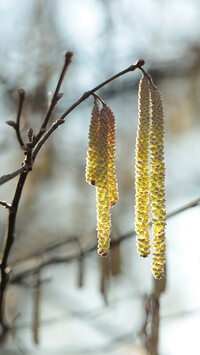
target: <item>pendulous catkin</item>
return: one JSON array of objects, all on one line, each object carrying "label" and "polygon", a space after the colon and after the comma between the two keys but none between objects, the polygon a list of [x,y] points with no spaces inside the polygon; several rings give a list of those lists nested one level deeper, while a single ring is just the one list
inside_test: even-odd
[{"label": "pendulous catkin", "polygon": [[136,164],[135,168],[136,174],[136,208],[135,206],[136,214],[135,225],[137,236],[137,242],[138,252],[141,257],[146,257],[150,254],[150,250],[149,223],[149,194],[150,190],[149,169],[149,144],[150,122],[150,94],[149,87],[150,83],[147,77],[143,75],[140,81],[139,86],[139,92],[138,103],[139,109],[138,126],[136,142]]},{"label": "pendulous catkin", "polygon": [[164,150],[164,121],[163,106],[160,92],[158,88],[152,85],[150,90],[151,104],[151,115],[150,138],[150,151],[151,169],[150,188],[151,208],[153,216],[152,220],[153,238],[153,244],[154,248],[152,266],[152,271],[155,278],[158,279],[162,278],[164,275],[165,253],[166,248],[165,235],[166,217],[165,194],[165,173]]},{"label": "pendulous catkin", "polygon": [[95,185],[96,181],[96,176],[97,160],[98,154],[97,156],[98,142],[99,122],[99,114],[100,116],[99,108],[96,96],[94,99],[94,103],[92,112],[90,125],[89,130],[89,141],[87,154],[86,171],[86,181],[92,185]]},{"label": "pendulous catkin", "polygon": [[100,112],[100,121],[98,141],[98,152],[97,167],[96,184],[97,216],[97,221],[98,253],[103,256],[107,256],[110,244],[110,237],[109,239],[111,224],[109,197],[108,172],[108,162],[109,158],[108,149],[108,118],[106,114],[106,110],[104,106]]},{"label": "pendulous catkin", "polygon": [[105,111],[105,115],[107,116],[108,124],[108,176],[109,196],[109,203],[112,208],[116,203],[119,197],[118,194],[118,186],[116,177],[115,166],[115,153],[116,137],[115,128],[116,124],[115,123],[115,119],[114,115],[112,111],[106,103],[103,103],[103,107]]},{"label": "pendulous catkin", "polygon": [[91,184],[96,186],[97,217],[98,253],[102,256],[107,256],[110,244],[110,238],[111,220],[110,207],[114,206],[118,198],[118,189],[115,168],[115,119],[113,113],[106,103],[101,100],[103,107],[99,112],[98,104],[95,96],[95,101],[93,109],[89,133],[89,143],[87,159],[86,176],[86,180]]},{"label": "pendulous catkin", "polygon": [[136,143],[136,218],[135,223],[137,238],[138,252],[141,257],[147,257],[150,253],[149,221],[150,205],[151,205],[152,216],[153,244],[154,247],[152,265],[152,271],[155,278],[160,279],[164,276],[165,254],[166,247],[165,236],[166,217],[165,196],[165,174],[164,151],[164,120],[162,100],[160,92],[147,75],[143,75],[140,81],[139,88],[139,119]]}]

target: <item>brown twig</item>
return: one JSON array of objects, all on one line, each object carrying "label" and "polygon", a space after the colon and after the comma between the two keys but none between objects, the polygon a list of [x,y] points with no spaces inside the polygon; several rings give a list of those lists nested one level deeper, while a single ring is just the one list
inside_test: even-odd
[{"label": "brown twig", "polygon": [[5,201],[0,201],[0,205],[1,205],[7,209],[10,210],[11,209],[11,205],[9,204]]},{"label": "brown twig", "polygon": [[[136,64],[130,66],[124,70],[114,75],[97,86],[89,91],[85,92],[75,103],[68,108],[50,128],[45,135],[40,141],[36,147],[33,153],[33,160],[34,160],[39,151],[45,142],[49,137],[59,126],[65,122],[64,120],[66,116],[84,101],[91,95],[94,95],[94,93],[112,81],[123,75],[127,73],[135,70],[138,68],[140,69],[142,65],[146,64],[145,63],[143,59],[141,59],[136,62]],[[33,141],[33,145],[34,143],[36,141]]]},{"label": "brown twig", "polygon": [[22,173],[23,173],[31,169],[31,165],[29,164],[25,164],[23,165],[22,166],[22,167],[13,172],[9,174],[4,175],[0,177],[0,185],[1,185],[9,181]]},{"label": "brown twig", "polygon": [[18,90],[19,98],[19,106],[17,115],[16,124],[16,133],[18,141],[21,147],[24,147],[25,145],[22,139],[20,131],[20,122],[21,116],[23,105],[25,98],[25,93],[24,89],[20,89]]},{"label": "brown twig", "polygon": [[95,87],[91,90],[86,92],[70,107],[60,116],[60,119],[63,119],[73,110],[81,103],[88,98],[89,98],[89,96],[93,94],[100,89],[112,81],[129,72],[134,71],[138,68],[138,69],[142,68],[140,67],[145,64],[145,60],[141,59],[137,61],[136,64],[130,66],[124,70],[114,75],[100,84]]},{"label": "brown twig", "polygon": [[5,307],[4,306],[4,294],[7,284],[9,280],[9,275],[7,267],[7,262],[8,256],[14,240],[14,235],[16,216],[20,199],[25,181],[28,173],[28,172],[29,171],[25,172],[20,175],[15,194],[12,202],[11,207],[9,210],[9,214],[7,227],[4,239],[4,246],[3,255],[1,263],[1,273],[0,296],[0,323],[2,327],[6,329],[7,325],[5,321],[4,314]]},{"label": "brown twig", "polygon": [[5,122],[8,124],[8,125],[14,128],[16,133],[17,139],[21,148],[24,150],[25,149],[25,145],[22,139],[20,131],[20,122],[23,105],[25,98],[25,93],[24,89],[19,89],[18,91],[19,99],[19,103],[17,115],[16,121],[10,120]]},{"label": "brown twig", "polygon": [[57,85],[48,109],[45,117],[44,120],[43,124],[42,124],[39,132],[34,139],[31,145],[30,145],[32,148],[35,147],[44,133],[46,129],[46,127],[48,123],[52,113],[57,103],[63,95],[60,93],[59,92],[60,88],[64,78],[66,71],[68,67],[71,62],[71,57],[72,59],[73,53],[69,51],[65,53],[65,60],[64,65],[59,78]]}]

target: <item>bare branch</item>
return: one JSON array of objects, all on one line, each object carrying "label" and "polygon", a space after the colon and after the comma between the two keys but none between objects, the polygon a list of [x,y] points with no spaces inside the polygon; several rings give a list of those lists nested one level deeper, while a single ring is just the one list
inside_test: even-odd
[{"label": "bare branch", "polygon": [[51,102],[48,109],[43,123],[39,132],[36,136],[31,146],[33,149],[38,142],[44,133],[46,129],[46,127],[48,123],[52,113],[57,103],[61,98],[64,95],[61,93],[59,93],[60,88],[62,83],[67,69],[71,61],[71,59],[73,55],[73,53],[69,51],[65,53],[65,60],[64,65],[59,78],[55,91],[52,97]]},{"label": "bare branch", "polygon": [[5,183],[14,178],[22,173],[27,171],[31,169],[31,165],[29,164],[24,164],[23,166],[12,173],[4,175],[0,177],[0,185],[4,184]]},{"label": "bare branch", "polygon": [[10,210],[11,209],[11,205],[9,204],[5,201],[0,201],[0,205],[1,205],[7,209]]},{"label": "bare branch", "polygon": [[138,68],[140,69],[142,65],[146,64],[145,63],[144,60],[141,59],[136,62],[136,64],[130,66],[124,70],[114,75],[97,86],[91,90],[86,92],[70,107],[60,116],[60,119],[63,119],[73,110],[81,103],[88,98],[89,98],[89,96],[93,94],[100,89],[112,81],[123,75],[127,73],[135,70]]},{"label": "bare branch", "polygon": [[[135,70],[138,68],[140,69],[142,65],[146,64],[145,63],[143,59],[141,59],[136,62],[136,64],[130,66],[124,70],[114,75],[97,86],[91,90],[86,92],[69,108],[64,112],[56,122],[52,125],[43,138],[38,144],[33,153],[33,160],[34,162],[36,156],[41,148],[45,142],[49,137],[59,126],[60,125],[65,122],[64,119],[65,117],[79,105],[88,98],[89,98],[90,95],[94,95],[95,92],[117,78],[127,73]],[[33,145],[35,145],[38,141],[38,139],[33,140]],[[44,133],[42,132],[41,136],[38,135],[36,138],[39,137],[39,140],[42,135]],[[42,125],[42,129],[45,129]]]}]

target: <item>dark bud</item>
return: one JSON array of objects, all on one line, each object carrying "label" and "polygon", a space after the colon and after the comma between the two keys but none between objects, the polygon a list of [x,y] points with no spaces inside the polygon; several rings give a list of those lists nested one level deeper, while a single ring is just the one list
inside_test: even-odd
[{"label": "dark bud", "polygon": [[27,131],[28,137],[31,138],[33,137],[33,129],[31,128],[30,127]]},{"label": "dark bud", "polygon": [[17,128],[17,125],[15,121],[11,120],[5,122],[7,123],[7,124],[15,129]]},{"label": "dark bud", "polygon": [[57,101],[61,99],[63,97],[64,93],[58,93],[56,98],[57,100]]},{"label": "dark bud", "polygon": [[23,89],[19,89],[18,92],[19,96],[24,97],[25,97],[25,90]]},{"label": "dark bud", "polygon": [[60,125],[64,123],[66,121],[63,119],[58,119],[57,122],[58,125]]},{"label": "dark bud", "polygon": [[136,63],[137,68],[138,67],[142,67],[145,63],[144,59],[139,59]]}]

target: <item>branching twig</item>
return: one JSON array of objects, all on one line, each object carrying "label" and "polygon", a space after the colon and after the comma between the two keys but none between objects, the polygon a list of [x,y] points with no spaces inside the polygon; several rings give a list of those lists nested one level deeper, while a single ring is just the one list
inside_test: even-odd
[{"label": "branching twig", "polygon": [[0,201],[0,205],[1,205],[7,209],[10,210],[11,209],[11,205],[9,204],[5,201]]},{"label": "branching twig", "polygon": [[38,142],[44,133],[46,129],[46,127],[48,123],[52,113],[57,103],[62,96],[59,92],[60,88],[62,83],[67,69],[71,61],[71,59],[73,55],[73,53],[68,51],[68,52],[65,53],[65,60],[64,65],[59,78],[55,91],[48,109],[43,123],[39,132],[35,138],[30,146],[33,148]]},{"label": "branching twig", "polygon": [[4,175],[1,177],[0,178],[0,185],[1,185],[11,180],[22,173],[23,173],[29,170],[30,168],[31,170],[31,165],[29,164],[23,164],[25,165],[21,165],[23,166],[12,173]]},{"label": "branching twig", "polygon": [[24,143],[21,136],[20,131],[20,121],[23,105],[25,97],[25,91],[23,89],[19,89],[18,91],[19,97],[19,105],[17,117],[16,122],[16,132],[17,138],[21,147],[24,147],[25,144]]},{"label": "branching twig", "polygon": [[3,328],[7,328],[7,325],[4,318],[4,309],[5,311],[4,302],[4,292],[6,288],[9,279],[9,275],[7,267],[7,262],[8,256],[14,240],[14,235],[16,216],[21,195],[23,188],[28,172],[23,173],[20,175],[15,194],[12,203],[11,207],[9,211],[8,223],[4,239],[4,245],[2,255],[3,253],[1,264],[1,275],[0,296],[0,324],[1,324]]},{"label": "branching twig", "polygon": [[139,70],[145,63],[146,62],[142,59],[139,59],[136,63],[136,64],[130,66],[124,70],[106,80],[94,88],[89,91],[85,92],[76,102],[63,113],[60,117],[60,119],[63,119],[72,111],[81,103],[88,98],[89,98],[89,96],[93,94],[100,89],[112,81],[125,74],[129,72],[134,71],[138,68]]},{"label": "branching twig", "polygon": [[16,133],[17,139],[21,148],[24,149],[25,147],[25,145],[22,139],[20,131],[20,122],[23,105],[25,97],[25,93],[24,89],[20,89],[18,90],[19,98],[19,105],[17,115],[16,122],[11,120],[7,121],[6,123],[14,128]]}]

